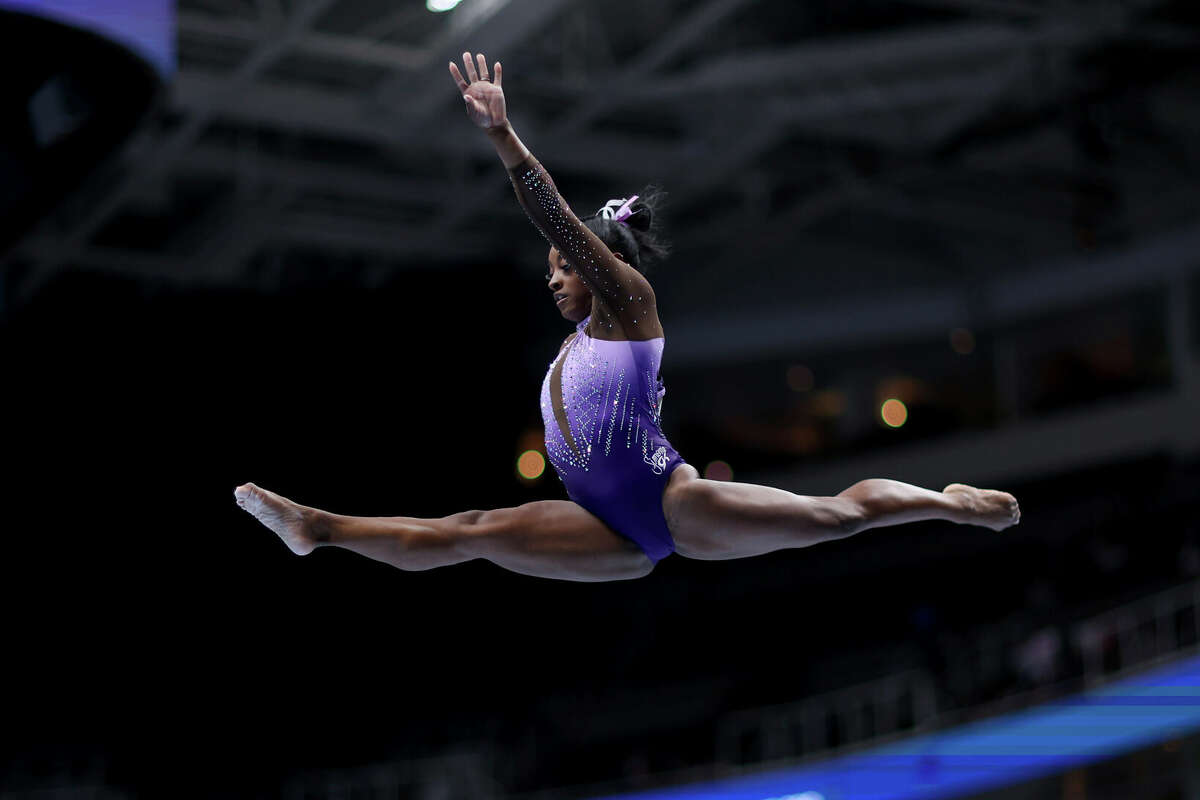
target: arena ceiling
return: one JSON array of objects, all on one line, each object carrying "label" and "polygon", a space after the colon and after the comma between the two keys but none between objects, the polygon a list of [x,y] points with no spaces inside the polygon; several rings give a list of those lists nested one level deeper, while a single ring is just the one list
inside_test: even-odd
[{"label": "arena ceiling", "polygon": [[[503,62],[512,123],[576,209],[585,212],[656,182],[671,194],[665,215],[675,255],[653,278],[665,323],[674,323],[673,363],[785,346],[820,346],[869,330],[876,336],[967,322],[984,326],[1055,298],[1187,272],[1199,238],[1200,112],[1200,17],[1186,0],[860,0],[725,0],[606,3],[577,0],[466,0],[451,13],[433,14],[418,0],[400,4],[375,0],[182,0],[178,7],[178,72],[166,103],[117,160],[14,250],[23,268],[17,296],[27,298],[60,269],[93,269],[199,286],[278,286],[295,254],[320,255],[318,273],[378,286],[407,270],[443,269],[466,262],[509,261],[540,275],[543,245],[523,214],[489,143],[466,119],[445,65],[469,49]],[[733,332],[723,353],[705,343],[715,323]]]}]

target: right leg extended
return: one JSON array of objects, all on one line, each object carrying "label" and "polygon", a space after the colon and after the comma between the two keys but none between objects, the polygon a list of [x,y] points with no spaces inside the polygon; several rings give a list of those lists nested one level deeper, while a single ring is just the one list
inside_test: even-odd
[{"label": "right leg extended", "polygon": [[697,477],[693,468],[693,477],[669,484],[663,508],[679,554],[691,558],[720,560],[753,556],[788,548],[798,548],[851,536],[865,530],[923,520],[938,520],[986,526],[998,531],[1019,521],[1019,506],[1010,494],[951,483],[941,493],[890,479],[864,479],[833,497],[802,496],[774,487],[729,481],[716,481]]},{"label": "right leg extended", "polygon": [[530,502],[514,508],[462,512],[441,518],[363,517],[339,515],[300,505],[250,483],[234,490],[239,504],[281,537],[293,551],[303,556],[318,546],[339,546],[404,570],[424,570],[483,557],[507,569],[527,575],[581,581],[606,581],[640,577],[649,573],[653,565],[639,547],[615,533],[598,518],[574,502],[558,500]]}]

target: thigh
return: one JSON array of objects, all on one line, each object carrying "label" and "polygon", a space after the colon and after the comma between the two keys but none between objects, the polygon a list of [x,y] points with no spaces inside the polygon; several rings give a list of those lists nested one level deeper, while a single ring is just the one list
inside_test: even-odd
[{"label": "thigh", "polygon": [[781,549],[802,547],[851,535],[858,516],[854,504],[842,498],[805,496],[768,486],[697,478],[680,485],[669,501],[668,523],[679,554],[690,558],[717,560],[754,556]]},{"label": "thigh", "polygon": [[641,577],[652,571],[653,563],[637,545],[616,533],[597,517],[573,501],[548,500],[527,503],[517,507],[483,511],[467,526],[461,537],[461,547],[469,557],[485,558],[512,571],[534,576],[583,581],[607,581]]}]

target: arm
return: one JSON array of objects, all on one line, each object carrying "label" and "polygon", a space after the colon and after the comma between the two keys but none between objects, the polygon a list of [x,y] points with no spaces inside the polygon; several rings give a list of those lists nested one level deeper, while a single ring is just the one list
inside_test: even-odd
[{"label": "arm", "polygon": [[517,136],[510,123],[506,120],[503,124],[492,127],[486,129],[486,134],[496,150],[506,169],[513,170],[531,157],[531,153],[520,140]]},{"label": "arm", "polygon": [[653,307],[655,300],[651,285],[640,272],[614,256],[605,243],[581,222],[558,191],[550,175],[532,154],[525,150],[526,156],[514,164],[509,164],[524,147],[509,126],[508,131],[489,135],[506,166],[519,201],[529,217],[542,234],[563,256],[592,291],[623,324],[641,317],[640,308]]},{"label": "arm", "polygon": [[660,331],[652,287],[641,273],[613,255],[605,243],[579,220],[559,193],[551,177],[518,138],[507,118],[500,62],[495,63],[495,82],[487,80],[486,59],[478,54],[478,73],[469,53],[463,53],[463,60],[470,81],[465,80],[455,64],[450,63],[450,71],[463,95],[468,115],[477,126],[485,130],[508,172],[519,201],[536,227],[578,273],[606,309],[608,316],[620,322],[622,328],[631,333],[639,331],[638,322],[644,323],[640,330]]}]

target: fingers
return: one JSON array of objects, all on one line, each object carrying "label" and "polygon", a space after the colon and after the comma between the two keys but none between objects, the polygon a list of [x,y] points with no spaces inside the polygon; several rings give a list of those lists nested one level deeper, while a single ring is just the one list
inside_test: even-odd
[{"label": "fingers", "polygon": [[469,52],[463,52],[463,60],[466,71],[466,75],[470,83],[473,83],[479,80],[478,74],[473,61]]},{"label": "fingers", "polygon": [[[477,54],[473,62],[470,52],[466,50],[463,54],[464,71],[466,76],[465,81],[462,74],[454,63],[450,61],[450,72],[459,85],[460,90],[465,91],[469,84],[481,80],[488,82],[489,78],[485,55],[481,53]],[[495,85],[499,86],[501,81],[501,66],[499,60],[495,64]]]},{"label": "fingers", "polygon": [[454,80],[460,91],[465,94],[469,86],[468,82],[464,80],[462,75],[457,66],[453,62],[449,62],[449,69]]}]

